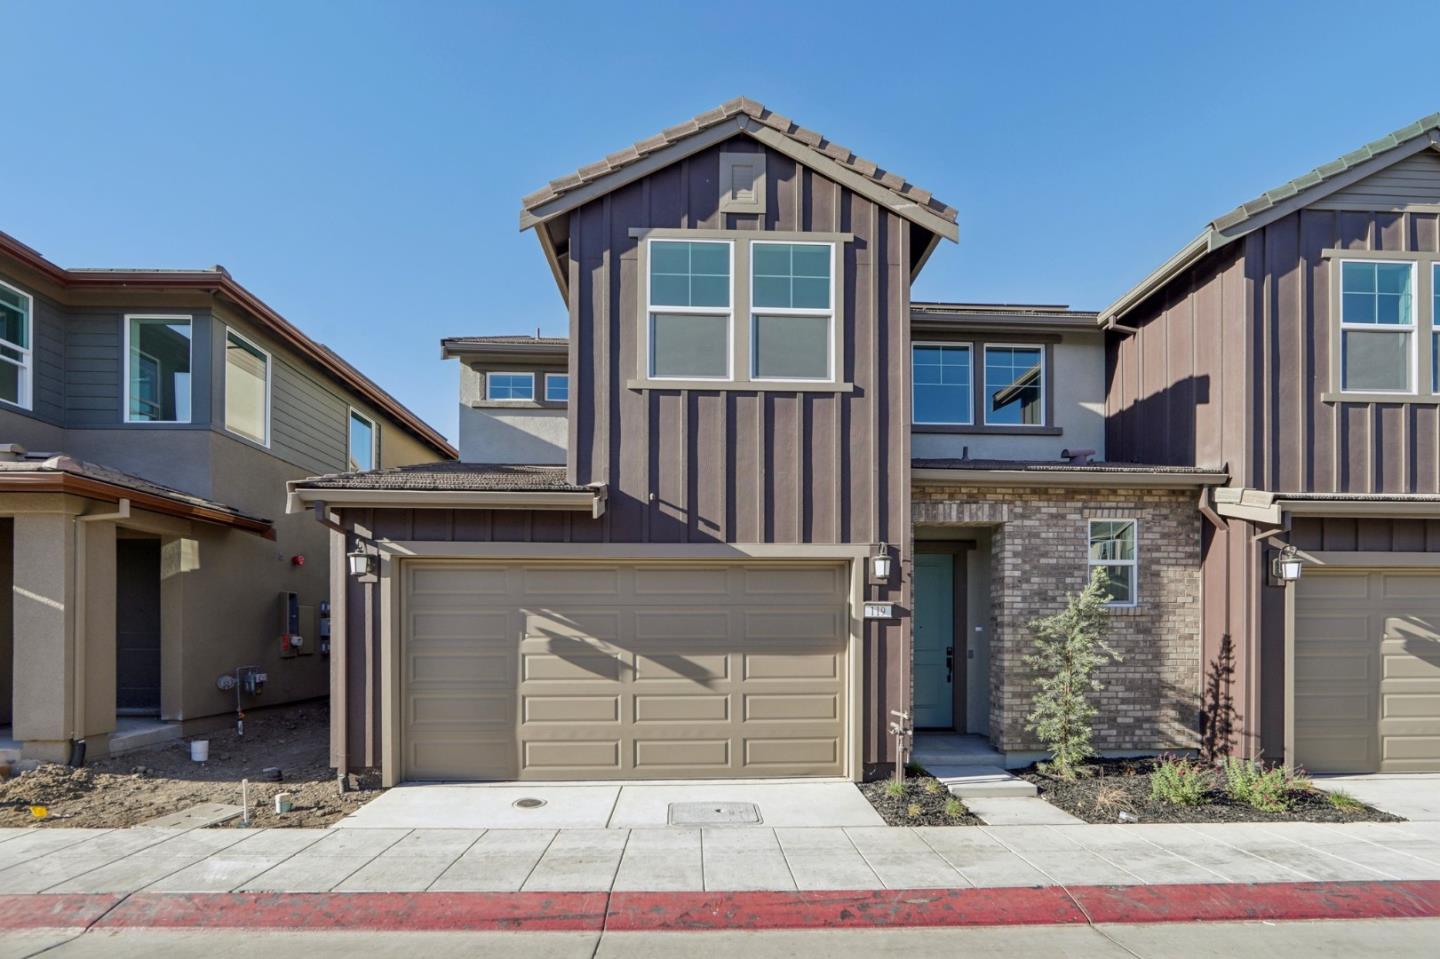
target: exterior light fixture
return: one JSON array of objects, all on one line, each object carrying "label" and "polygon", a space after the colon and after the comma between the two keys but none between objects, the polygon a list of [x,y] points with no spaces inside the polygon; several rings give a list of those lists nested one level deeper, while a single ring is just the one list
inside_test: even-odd
[{"label": "exterior light fixture", "polygon": [[374,557],[362,548],[347,554],[349,572],[353,576],[361,576],[372,575],[374,571]]},{"label": "exterior light fixture", "polygon": [[883,543],[879,547],[879,551],[871,558],[873,578],[887,583],[891,577],[893,561],[887,545]]},{"label": "exterior light fixture", "polygon": [[1294,546],[1287,545],[1272,558],[1271,565],[1271,578],[1273,584],[1280,585],[1301,580],[1304,563],[1298,556],[1298,552]]}]

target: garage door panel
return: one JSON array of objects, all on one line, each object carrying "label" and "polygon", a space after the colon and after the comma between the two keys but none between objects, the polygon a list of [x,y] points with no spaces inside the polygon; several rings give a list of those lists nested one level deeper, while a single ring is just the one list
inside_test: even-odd
[{"label": "garage door panel", "polygon": [[1324,723],[1356,723],[1368,721],[1372,717],[1373,701],[1369,692],[1356,693],[1315,691],[1303,694],[1297,693],[1295,699],[1295,715],[1297,721]]},{"label": "garage door panel", "polygon": [[1301,683],[1330,684],[1337,683],[1347,685],[1368,680],[1371,672],[1371,657],[1362,651],[1351,653],[1329,652],[1296,655],[1296,680]]},{"label": "garage door panel", "polygon": [[1398,573],[1388,573],[1383,575],[1382,586],[1382,595],[1388,599],[1415,599],[1426,601],[1432,608],[1436,598],[1437,580],[1435,574],[1423,573],[1414,574]]},{"label": "garage door panel", "polygon": [[[458,561],[444,564],[444,575],[421,577],[427,590],[406,594],[405,694],[408,700],[403,750],[407,777],[534,780],[836,775],[845,771],[845,677],[850,628],[847,567],[841,563],[687,564],[502,564]],[[452,605],[472,574],[506,586],[503,595],[469,596],[467,607]],[[453,698],[502,693],[487,705],[453,702]],[[469,737],[486,742],[483,749],[457,747]]]},{"label": "garage door panel", "polygon": [[483,595],[494,596],[506,596],[509,592],[508,570],[503,567],[474,568],[429,566],[414,568],[409,579],[411,595],[425,601],[425,605],[429,606],[446,597],[463,598]]}]

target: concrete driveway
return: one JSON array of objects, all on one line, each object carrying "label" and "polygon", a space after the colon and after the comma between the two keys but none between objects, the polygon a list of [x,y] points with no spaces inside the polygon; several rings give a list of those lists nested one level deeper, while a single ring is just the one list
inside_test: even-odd
[{"label": "concrete driveway", "polygon": [[525,828],[603,828],[620,829],[669,826],[852,827],[885,825],[854,783],[836,778],[751,781],[663,781],[639,783],[518,783],[408,784],[394,788],[339,822],[336,827],[488,829]]},{"label": "concrete driveway", "polygon": [[1341,790],[1378,809],[1415,821],[1440,821],[1440,773],[1377,774],[1342,776],[1312,776],[1316,787],[1329,791]]}]

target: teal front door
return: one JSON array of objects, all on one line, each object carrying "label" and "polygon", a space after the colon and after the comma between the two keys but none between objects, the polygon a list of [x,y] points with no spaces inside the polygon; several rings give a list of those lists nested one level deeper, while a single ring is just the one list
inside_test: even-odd
[{"label": "teal front door", "polygon": [[915,607],[913,660],[914,724],[916,728],[954,728],[953,661],[955,655],[954,604],[954,555],[946,553],[918,553],[914,560],[914,603]]}]

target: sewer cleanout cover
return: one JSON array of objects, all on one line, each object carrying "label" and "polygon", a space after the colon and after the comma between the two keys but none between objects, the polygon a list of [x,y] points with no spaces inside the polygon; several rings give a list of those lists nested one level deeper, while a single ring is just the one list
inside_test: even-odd
[{"label": "sewer cleanout cover", "polygon": [[668,821],[670,825],[723,825],[758,824],[763,822],[757,804],[746,802],[684,802],[668,804]]}]

